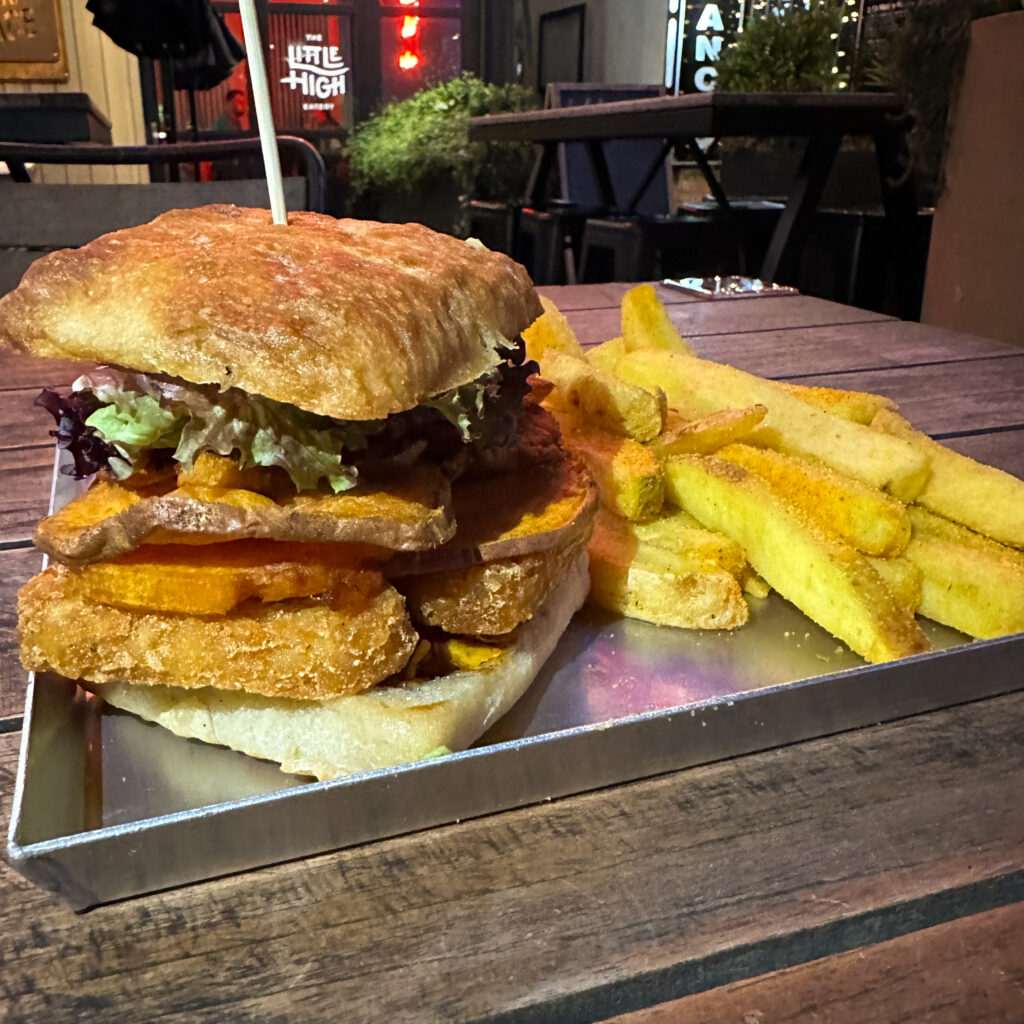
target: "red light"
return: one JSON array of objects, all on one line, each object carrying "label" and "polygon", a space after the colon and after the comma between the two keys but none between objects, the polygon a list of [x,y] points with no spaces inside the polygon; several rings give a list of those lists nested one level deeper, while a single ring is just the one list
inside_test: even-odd
[{"label": "red light", "polygon": [[418,32],[420,17],[406,15],[404,18],[400,36],[404,39],[409,39],[415,37]]},{"label": "red light", "polygon": [[406,50],[398,57],[398,65],[403,70],[410,70],[414,68],[419,64],[419,56],[410,50]]}]

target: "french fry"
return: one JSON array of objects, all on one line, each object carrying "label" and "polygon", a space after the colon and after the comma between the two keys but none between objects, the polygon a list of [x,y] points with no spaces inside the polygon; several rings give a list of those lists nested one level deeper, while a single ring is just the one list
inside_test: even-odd
[{"label": "french fry", "polygon": [[748,565],[739,578],[739,581],[745,594],[761,599],[766,598],[771,592],[771,588],[765,580],[759,575]]},{"label": "french fry", "polygon": [[768,483],[743,468],[712,456],[677,456],[665,463],[667,495],[706,526],[730,536],[742,545],[752,566],[773,588],[869,662],[881,662],[928,650],[928,643],[909,610],[901,604],[862,555],[782,500]]},{"label": "french fry", "polygon": [[539,297],[544,310],[543,314],[534,321],[532,325],[522,332],[528,358],[542,363],[545,352],[553,351],[582,359],[583,351],[572,329],[564,315],[550,299],[544,296]]},{"label": "french fry", "polygon": [[879,574],[900,603],[913,612],[917,611],[921,602],[923,579],[923,572],[905,556],[881,557],[868,556],[868,561]]},{"label": "french fry", "polygon": [[724,409],[694,421],[686,421],[679,418],[677,423],[673,423],[674,415],[670,412],[667,418],[665,432],[647,443],[649,448],[662,458],[683,454],[710,454],[730,443],[742,441],[750,437],[767,415],[767,408],[762,405],[755,405],[744,409]]},{"label": "french fry", "polygon": [[910,524],[902,503],[874,488],[836,472],[816,461],[740,444],[724,446],[717,453],[718,457],[739,465],[762,478],[789,503],[863,553],[884,557],[896,556],[903,552],[910,538]]},{"label": "french fry", "polygon": [[596,531],[615,538],[618,549],[631,551],[630,561],[634,564],[662,571],[671,571],[677,574],[707,568],[723,569],[738,579],[747,568],[747,559],[740,545],[721,534],[704,529],[692,516],[680,509],[670,509],[654,519],[643,522],[631,522],[603,507],[598,514]]},{"label": "french fry", "polygon": [[974,532],[963,526],[916,506],[907,508],[912,524],[912,537],[905,556],[924,573],[920,609],[922,615],[977,638],[990,638],[1024,631],[1024,553]]},{"label": "french fry", "polygon": [[602,504],[631,521],[653,518],[660,511],[664,500],[664,479],[658,459],[642,445],[631,439],[593,432],[589,433],[566,433],[563,438],[565,445],[585,462],[596,482]]},{"label": "french fry", "polygon": [[617,362],[627,351],[624,339],[620,337],[616,337],[602,343],[586,351],[586,359],[595,368],[605,373],[614,375]]},{"label": "french fry", "polygon": [[897,406],[895,402],[887,397],[865,392],[802,385],[779,381],[778,385],[795,397],[822,410],[852,421],[866,425],[871,423],[875,415],[882,409],[895,410]]},{"label": "french fry", "polygon": [[932,472],[927,484],[915,500],[937,514],[964,524],[973,530],[1003,543],[1019,548],[1024,547],[1024,481],[993,467],[979,463],[947,448],[913,427],[906,419],[891,411],[881,410],[870,425],[872,429],[908,442],[929,459]]},{"label": "french fry", "polygon": [[633,563],[629,542],[618,532],[597,529],[589,547],[591,584],[590,599],[600,606],[627,616],[665,625],[687,628],[730,629],[745,624],[750,612],[735,577],[723,569],[711,568],[674,572],[667,569]]},{"label": "french fry", "polygon": [[596,429],[645,441],[657,436],[663,429],[667,408],[664,393],[658,388],[647,389],[621,380],[592,366],[584,359],[549,350],[542,362],[542,375],[554,384],[556,389],[546,400],[549,406],[572,412]]},{"label": "french fry", "polygon": [[657,297],[653,287],[647,283],[635,287],[626,292],[621,302],[622,335],[627,350],[652,348],[663,349],[685,355],[693,355],[692,350],[673,325],[664,306]]},{"label": "french fry", "polygon": [[929,472],[928,458],[907,441],[885,435],[864,426],[821,411],[796,398],[774,383],[725,365],[665,351],[647,350],[630,352],[619,361],[616,369],[620,377],[641,386],[661,386],[666,393],[669,407],[694,420],[726,408],[743,408],[762,403],[769,410],[756,433],[757,443],[789,454],[813,456],[840,472],[878,488],[887,490],[902,501],[910,501],[924,488]]}]

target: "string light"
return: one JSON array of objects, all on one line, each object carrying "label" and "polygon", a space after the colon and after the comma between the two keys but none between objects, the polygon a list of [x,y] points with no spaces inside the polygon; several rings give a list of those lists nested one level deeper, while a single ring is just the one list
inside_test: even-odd
[{"label": "string light", "polygon": [[419,65],[419,58],[412,50],[406,50],[399,55],[398,60],[398,65],[400,69],[408,71],[413,69]]},{"label": "string light", "polygon": [[417,34],[420,20],[419,17],[406,15],[403,20],[403,24],[401,30],[401,34],[402,38],[408,39],[413,37]]}]

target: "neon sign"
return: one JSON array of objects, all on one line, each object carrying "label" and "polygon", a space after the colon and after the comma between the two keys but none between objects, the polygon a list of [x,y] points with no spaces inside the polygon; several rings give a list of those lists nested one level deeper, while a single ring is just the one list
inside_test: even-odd
[{"label": "neon sign", "polygon": [[303,43],[288,43],[286,59],[289,74],[280,80],[280,84],[289,86],[293,91],[299,88],[304,96],[323,100],[345,95],[347,90],[347,76],[350,70],[340,52],[339,46],[322,45],[322,36],[307,34]]}]

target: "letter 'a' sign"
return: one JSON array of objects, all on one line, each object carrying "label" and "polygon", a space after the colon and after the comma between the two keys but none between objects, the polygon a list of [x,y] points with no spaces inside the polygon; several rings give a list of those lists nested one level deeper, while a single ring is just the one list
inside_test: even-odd
[{"label": "letter 'a' sign", "polygon": [[698,1],[686,6],[683,28],[684,33],[679,83],[679,92],[712,91],[717,73],[715,66],[724,48],[732,42],[742,26],[743,16],[743,0],[722,0],[712,3]]}]

